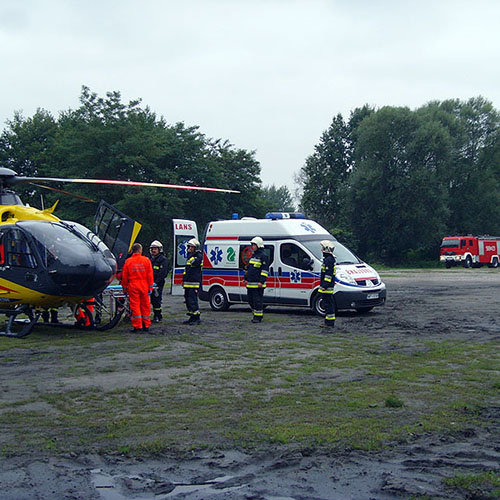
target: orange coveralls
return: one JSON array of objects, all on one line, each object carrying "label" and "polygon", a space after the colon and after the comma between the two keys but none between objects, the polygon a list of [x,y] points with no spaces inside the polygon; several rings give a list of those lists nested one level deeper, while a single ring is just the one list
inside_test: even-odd
[{"label": "orange coveralls", "polygon": [[125,261],[122,273],[122,280],[121,282],[124,293],[128,294],[131,311],[132,315],[131,320],[133,327],[138,329],[149,328],[151,324],[150,315],[151,309],[149,293],[153,290],[154,279],[153,278],[153,271],[150,259],[138,253],[135,253]]}]

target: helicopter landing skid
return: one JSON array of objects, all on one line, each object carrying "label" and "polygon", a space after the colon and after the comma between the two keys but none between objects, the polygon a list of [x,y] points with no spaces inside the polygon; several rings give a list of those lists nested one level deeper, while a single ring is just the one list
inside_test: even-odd
[{"label": "helicopter landing skid", "polygon": [[[34,312],[27,304],[23,304],[12,310],[0,310],[0,313],[6,314],[8,318],[5,331],[0,331],[0,336],[3,336],[17,338],[23,338],[31,333],[41,314],[41,311]],[[29,318],[16,319],[19,314],[25,314]],[[13,331],[13,327],[19,325],[20,327],[20,332]]]}]

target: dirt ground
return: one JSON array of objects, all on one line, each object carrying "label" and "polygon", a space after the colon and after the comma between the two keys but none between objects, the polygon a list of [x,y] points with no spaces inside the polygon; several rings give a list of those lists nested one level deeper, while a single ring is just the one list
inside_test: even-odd
[{"label": "dirt ground", "polygon": [[[130,459],[123,456],[77,455],[73,453],[58,457],[0,457],[0,498],[4,500],[37,499],[81,499],[122,500],[126,499],[285,500],[382,500],[420,498],[461,498],[443,486],[442,479],[457,472],[476,473],[483,471],[500,471],[500,401],[498,407],[488,409],[482,417],[487,425],[470,428],[460,436],[420,435],[413,440],[392,444],[385,450],[372,453],[349,450],[326,454],[280,447],[252,452],[233,450],[194,453],[190,458]],[[498,313],[500,309],[500,270],[480,269],[453,269],[428,271],[385,271],[382,277],[388,288],[388,300],[385,306],[363,315],[347,312],[338,314],[335,332],[361,331],[365,334],[381,335],[388,344],[405,338],[405,345],[416,346],[426,340],[454,339],[481,343],[500,340]],[[21,363],[8,363],[2,367],[2,400],[14,403],[20,398],[27,398],[26,389],[14,382],[21,374],[26,379],[48,371],[50,367]],[[248,320],[249,312],[241,308],[233,308],[225,313],[211,313],[206,303],[202,303],[203,319],[198,332],[208,338]],[[267,309],[266,314],[280,314],[296,328],[307,328],[318,319],[303,310]],[[135,374],[114,372],[106,377],[68,380],[65,387],[77,387],[83,383],[108,388],[120,385],[123,376],[129,378]],[[169,310],[180,312],[183,308],[182,299],[166,296]],[[167,323],[168,327],[156,327],[158,334],[174,334],[182,329],[179,325]],[[137,384],[148,384],[148,377],[141,373],[135,375]],[[272,322],[258,327],[276,330],[277,322]],[[44,375],[43,385],[57,384]]]}]

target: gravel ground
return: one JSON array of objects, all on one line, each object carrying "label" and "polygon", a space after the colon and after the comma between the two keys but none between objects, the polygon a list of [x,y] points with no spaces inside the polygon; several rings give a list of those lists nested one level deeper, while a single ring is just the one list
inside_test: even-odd
[{"label": "gravel ground", "polygon": [[[483,410],[481,426],[472,426],[460,435],[446,436],[424,433],[406,441],[391,444],[382,451],[374,453],[345,450],[332,453],[299,451],[285,447],[275,447],[251,452],[232,449],[194,453],[189,458],[172,456],[152,459],[132,459],[121,456],[78,455],[73,452],[62,456],[0,456],[0,499],[5,500],[36,499],[102,499],[106,500],[141,499],[214,499],[296,500],[335,499],[378,500],[424,498],[463,498],[443,485],[442,479],[458,472],[471,473],[500,470],[500,404]],[[341,313],[338,317],[334,334],[355,330],[378,337],[389,346],[404,339],[405,348],[418,348],[423,341],[449,339],[480,342],[500,342],[500,324],[498,320],[500,271],[485,269],[426,271],[387,271],[382,275],[388,289],[388,304],[367,314]],[[51,378],[57,367],[24,362],[22,358],[5,364],[0,356],[2,364],[2,400],[14,403],[21,398],[26,399],[29,383],[25,388],[17,382],[40,377],[40,383],[49,388],[62,383],[73,389],[86,384],[108,388],[120,386],[123,377],[136,377],[137,384],[148,383],[144,373],[111,373],[89,378],[58,381]],[[209,338],[248,322],[251,314],[243,307],[234,307],[224,313],[212,313],[203,302],[203,321],[196,332]],[[274,308],[266,310],[266,315],[283,315],[284,328],[306,329],[321,321],[305,311]],[[157,334],[175,334],[183,329],[169,320],[161,326],[155,326]],[[165,296],[167,312],[183,311],[182,299]],[[279,329],[277,322],[265,322],[259,326],[261,334]]]}]

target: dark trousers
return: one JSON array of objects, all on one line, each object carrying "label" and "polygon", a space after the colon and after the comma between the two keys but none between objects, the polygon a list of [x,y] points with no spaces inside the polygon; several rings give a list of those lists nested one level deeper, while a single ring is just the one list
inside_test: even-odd
[{"label": "dark trousers", "polygon": [[329,326],[334,326],[336,314],[336,308],[334,299],[332,293],[324,293],[322,294],[325,313],[325,324]]},{"label": "dark trousers", "polygon": [[162,296],[164,285],[165,284],[160,284],[162,285],[157,285],[157,289],[151,294],[151,303],[153,311],[154,317],[159,318],[157,319],[162,319]]},{"label": "dark trousers", "polygon": [[253,312],[254,319],[261,321],[263,317],[263,301],[264,287],[260,288],[247,288],[248,302]]},{"label": "dark trousers", "polygon": [[200,312],[198,302],[198,289],[194,288],[184,288],[184,296],[187,309],[188,315],[195,318],[200,316]]}]

